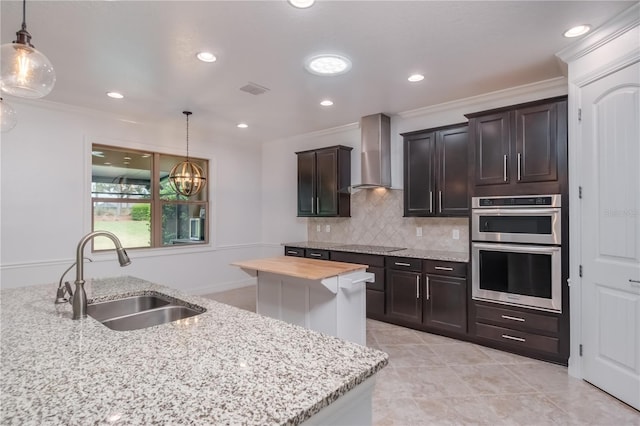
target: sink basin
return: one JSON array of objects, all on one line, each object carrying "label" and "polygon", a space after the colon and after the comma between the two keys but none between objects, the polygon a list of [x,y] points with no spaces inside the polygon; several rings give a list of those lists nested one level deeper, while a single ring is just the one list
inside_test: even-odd
[{"label": "sink basin", "polygon": [[130,331],[154,326],[188,318],[198,315],[207,310],[196,306],[186,306],[186,302],[161,294],[156,295],[143,295],[127,297],[120,299],[94,303],[87,306],[87,314],[112,330],[121,331]]},{"label": "sink basin", "polygon": [[169,300],[153,295],[142,295],[92,304],[87,306],[87,314],[100,322],[113,318],[133,314],[171,304]]}]

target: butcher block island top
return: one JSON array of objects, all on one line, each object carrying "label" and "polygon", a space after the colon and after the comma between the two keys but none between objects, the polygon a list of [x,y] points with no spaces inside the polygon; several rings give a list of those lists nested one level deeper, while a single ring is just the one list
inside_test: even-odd
[{"label": "butcher block island top", "polygon": [[299,278],[314,280],[319,280],[359,270],[366,269],[368,265],[357,264],[297,257],[285,256],[277,257],[233,262],[232,265],[245,269],[279,274]]},{"label": "butcher block island top", "polygon": [[131,331],[114,331],[92,318],[73,321],[71,304],[54,305],[57,283],[13,289],[2,290],[0,300],[2,362],[0,366],[2,381],[0,397],[0,424],[74,425],[89,424],[213,424],[262,425],[297,424],[315,419],[350,398],[374,379],[374,374],[387,364],[388,356],[383,352],[207,299],[182,293],[174,289],[132,277],[87,280],[85,286],[89,303],[156,292],[202,307],[207,311],[189,319]]}]

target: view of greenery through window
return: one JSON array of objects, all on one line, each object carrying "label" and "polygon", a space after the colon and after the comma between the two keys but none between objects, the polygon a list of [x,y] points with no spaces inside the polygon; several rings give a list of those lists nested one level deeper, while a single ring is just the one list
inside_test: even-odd
[{"label": "view of greenery through window", "polygon": [[[182,157],[153,153],[145,153],[98,145],[94,145],[92,151],[92,183],[91,187],[93,204],[93,230],[105,230],[116,234],[126,248],[135,248],[173,246],[181,244],[201,244],[206,242],[206,212],[208,204],[206,190],[193,197],[185,197],[174,192],[168,181],[169,170],[179,161],[183,161]],[[104,250],[113,249],[113,244],[107,237],[94,238],[93,250]],[[192,160],[200,163],[205,171],[208,165],[206,160]],[[157,176],[152,178],[155,169]]]}]

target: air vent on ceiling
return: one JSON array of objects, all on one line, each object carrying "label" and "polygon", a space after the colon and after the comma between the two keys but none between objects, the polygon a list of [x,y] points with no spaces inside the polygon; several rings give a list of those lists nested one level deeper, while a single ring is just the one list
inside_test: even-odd
[{"label": "air vent on ceiling", "polygon": [[252,82],[249,82],[249,83],[239,89],[241,90],[248,93],[255,95],[260,95],[265,93],[270,90],[270,89]]}]

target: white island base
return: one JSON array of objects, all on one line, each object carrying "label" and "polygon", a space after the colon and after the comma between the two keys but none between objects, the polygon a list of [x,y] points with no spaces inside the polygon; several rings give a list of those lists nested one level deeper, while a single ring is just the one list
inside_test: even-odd
[{"label": "white island base", "polygon": [[373,274],[361,270],[319,280],[306,279],[266,272],[258,272],[257,297],[257,313],[360,344],[366,346],[366,281],[373,281]]}]

